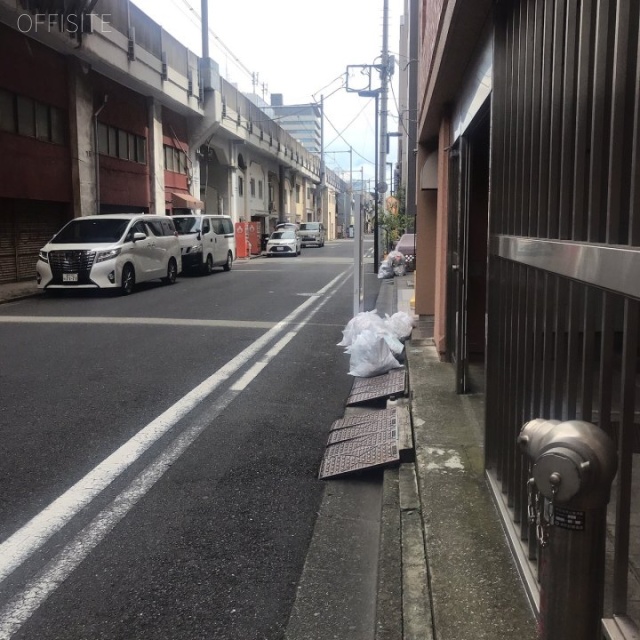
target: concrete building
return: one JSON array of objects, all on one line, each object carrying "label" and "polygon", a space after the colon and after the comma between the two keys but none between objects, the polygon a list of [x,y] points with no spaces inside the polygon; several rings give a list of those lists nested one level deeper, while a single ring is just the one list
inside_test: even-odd
[{"label": "concrete building", "polygon": [[321,120],[322,116],[320,104],[304,104],[284,105],[283,100],[283,95],[273,93],[271,97],[271,105],[264,110],[281,125],[280,126],[312,153],[321,154]]},{"label": "concrete building", "polygon": [[230,214],[235,220],[253,221],[259,233],[267,233],[279,221],[308,219],[313,209],[305,197],[320,184],[320,158],[302,145],[218,74],[216,61],[199,58],[127,0],[69,3],[62,0],[29,2],[27,10],[12,0],[0,0],[0,115],[0,283],[32,278],[38,251],[65,221],[75,216],[122,211],[169,214],[196,211]]},{"label": "concrete building", "polygon": [[[529,462],[516,444],[521,427],[532,418],[592,421],[611,437],[617,449],[618,474],[607,520],[606,558],[597,559],[582,583],[595,595],[592,611],[597,628],[590,637],[638,638],[640,546],[637,482],[640,447],[639,337],[640,209],[637,204],[640,103],[638,55],[640,8],[636,0],[569,2],[538,0],[420,0],[418,15],[417,165],[416,170],[417,239],[416,312],[434,320],[434,343],[441,357],[455,367],[456,393],[485,393],[485,472],[533,608],[541,610],[538,568],[545,563],[545,551],[529,520],[528,507],[546,503],[539,493],[531,495]],[[543,529],[559,524],[538,511]],[[412,24],[411,2],[405,20]]]}]

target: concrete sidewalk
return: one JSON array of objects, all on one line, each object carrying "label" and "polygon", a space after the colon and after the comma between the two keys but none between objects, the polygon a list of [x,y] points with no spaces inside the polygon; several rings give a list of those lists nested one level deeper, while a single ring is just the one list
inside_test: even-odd
[{"label": "concrete sidewalk", "polygon": [[[460,395],[455,394],[454,370],[450,364],[441,362],[433,345],[431,327],[427,321],[420,321],[406,345],[410,403],[416,463],[401,465],[398,477],[401,532],[400,537],[403,591],[402,634],[377,636],[376,640],[395,637],[407,640],[434,638],[441,640],[530,640],[537,638],[536,623],[513,559],[496,509],[484,476],[483,431],[482,425],[484,396],[480,394]],[[412,275],[394,279],[399,310],[414,314],[408,304],[413,296]],[[393,472],[386,471],[385,484],[393,485],[396,481]]]}]

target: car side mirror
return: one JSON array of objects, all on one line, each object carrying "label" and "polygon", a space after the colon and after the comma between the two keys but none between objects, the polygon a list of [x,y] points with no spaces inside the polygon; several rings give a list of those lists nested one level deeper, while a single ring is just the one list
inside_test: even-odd
[{"label": "car side mirror", "polygon": [[197,239],[199,242],[202,238],[202,234],[201,231],[198,231],[197,235]]},{"label": "car side mirror", "polygon": [[133,238],[132,238],[134,242],[147,239],[146,238],[146,234],[142,232],[136,232],[133,234]]}]

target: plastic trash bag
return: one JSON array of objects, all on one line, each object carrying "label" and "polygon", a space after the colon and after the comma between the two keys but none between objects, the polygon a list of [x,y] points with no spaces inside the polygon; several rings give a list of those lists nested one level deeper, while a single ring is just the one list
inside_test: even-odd
[{"label": "plastic trash bag", "polygon": [[343,337],[337,346],[342,346],[349,347],[355,339],[363,330],[370,329],[383,332],[387,330],[386,321],[378,315],[377,310],[366,312],[360,312],[349,321],[343,331]]},{"label": "plastic trash bag", "polygon": [[386,260],[393,270],[395,276],[402,276],[406,274],[406,260],[404,254],[396,250],[392,250],[388,255]]},{"label": "plastic trash bag", "polygon": [[390,350],[395,356],[399,356],[403,352],[404,348],[404,344],[395,336],[390,333],[386,332],[381,334],[385,340]]},{"label": "plastic trash bag", "polygon": [[401,311],[396,313],[391,316],[386,315],[385,320],[386,327],[392,335],[401,340],[409,337],[415,325],[415,321],[408,313]]},{"label": "plastic trash bag", "polygon": [[365,329],[356,338],[350,348],[350,364],[349,375],[357,377],[371,377],[383,374],[394,368],[401,368],[402,366],[393,355],[384,335],[369,329]]},{"label": "plastic trash bag", "polygon": [[378,279],[389,279],[394,277],[395,273],[392,265],[387,262],[389,261],[384,261],[379,265],[378,274]]}]

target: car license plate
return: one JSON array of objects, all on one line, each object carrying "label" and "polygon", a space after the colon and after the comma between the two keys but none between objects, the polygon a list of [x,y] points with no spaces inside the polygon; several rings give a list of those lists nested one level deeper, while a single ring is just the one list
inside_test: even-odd
[{"label": "car license plate", "polygon": [[283,247],[276,247],[276,250],[279,251],[283,251],[286,249]]},{"label": "car license plate", "polygon": [[63,282],[78,282],[78,274],[76,273],[64,273],[63,272],[62,277]]}]

